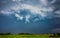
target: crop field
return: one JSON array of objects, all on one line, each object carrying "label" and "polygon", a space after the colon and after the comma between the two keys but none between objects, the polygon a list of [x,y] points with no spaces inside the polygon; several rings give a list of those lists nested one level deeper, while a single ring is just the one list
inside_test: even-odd
[{"label": "crop field", "polygon": [[42,35],[37,34],[35,35],[25,35],[27,34],[21,35],[18,34],[14,35],[0,35],[0,38],[60,38],[60,37],[48,37],[50,36],[46,34]]}]

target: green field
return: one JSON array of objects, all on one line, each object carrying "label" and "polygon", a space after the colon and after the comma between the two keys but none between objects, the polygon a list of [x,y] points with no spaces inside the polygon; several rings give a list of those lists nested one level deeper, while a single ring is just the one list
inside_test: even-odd
[{"label": "green field", "polygon": [[20,35],[16,34],[18,35],[0,35],[0,38],[60,38],[60,37],[49,37],[49,35],[38,35],[40,34],[32,35]]}]

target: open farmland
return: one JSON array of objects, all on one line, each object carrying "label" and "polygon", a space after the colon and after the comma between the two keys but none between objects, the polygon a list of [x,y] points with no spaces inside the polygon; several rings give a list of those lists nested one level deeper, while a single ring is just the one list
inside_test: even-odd
[{"label": "open farmland", "polygon": [[0,38],[60,38],[60,37],[49,37],[49,34],[45,34],[39,35],[41,34],[29,35],[24,34],[22,35],[17,34],[15,35],[0,35]]}]

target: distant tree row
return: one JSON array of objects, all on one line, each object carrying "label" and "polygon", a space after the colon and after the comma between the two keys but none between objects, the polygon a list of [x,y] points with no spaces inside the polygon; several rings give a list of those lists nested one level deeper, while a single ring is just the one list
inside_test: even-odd
[{"label": "distant tree row", "polygon": [[23,34],[29,35],[33,35],[29,33],[20,33],[18,34],[25,35]]},{"label": "distant tree row", "polygon": [[8,35],[12,33],[10,33],[0,33],[0,35]]},{"label": "distant tree row", "polygon": [[60,37],[60,33],[51,33],[53,34],[48,37]]},{"label": "distant tree row", "polygon": [[[60,37],[60,33],[51,33],[53,34],[47,33],[50,34],[49,37]],[[25,35],[23,34],[28,35],[32,35],[34,34],[26,33],[17,33],[20,35]],[[13,33],[0,33],[0,35],[11,35]]]},{"label": "distant tree row", "polygon": [[[17,33],[20,35],[25,35],[23,34],[29,35],[33,35],[29,33]],[[0,33],[0,35],[9,35],[13,33],[11,33]]]}]

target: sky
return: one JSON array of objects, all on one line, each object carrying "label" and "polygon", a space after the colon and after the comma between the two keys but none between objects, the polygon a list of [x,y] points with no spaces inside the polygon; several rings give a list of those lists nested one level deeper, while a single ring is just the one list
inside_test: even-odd
[{"label": "sky", "polygon": [[35,34],[46,33],[53,33],[60,32],[60,0],[0,0],[0,33],[10,33],[8,32],[13,33],[31,33]]}]

